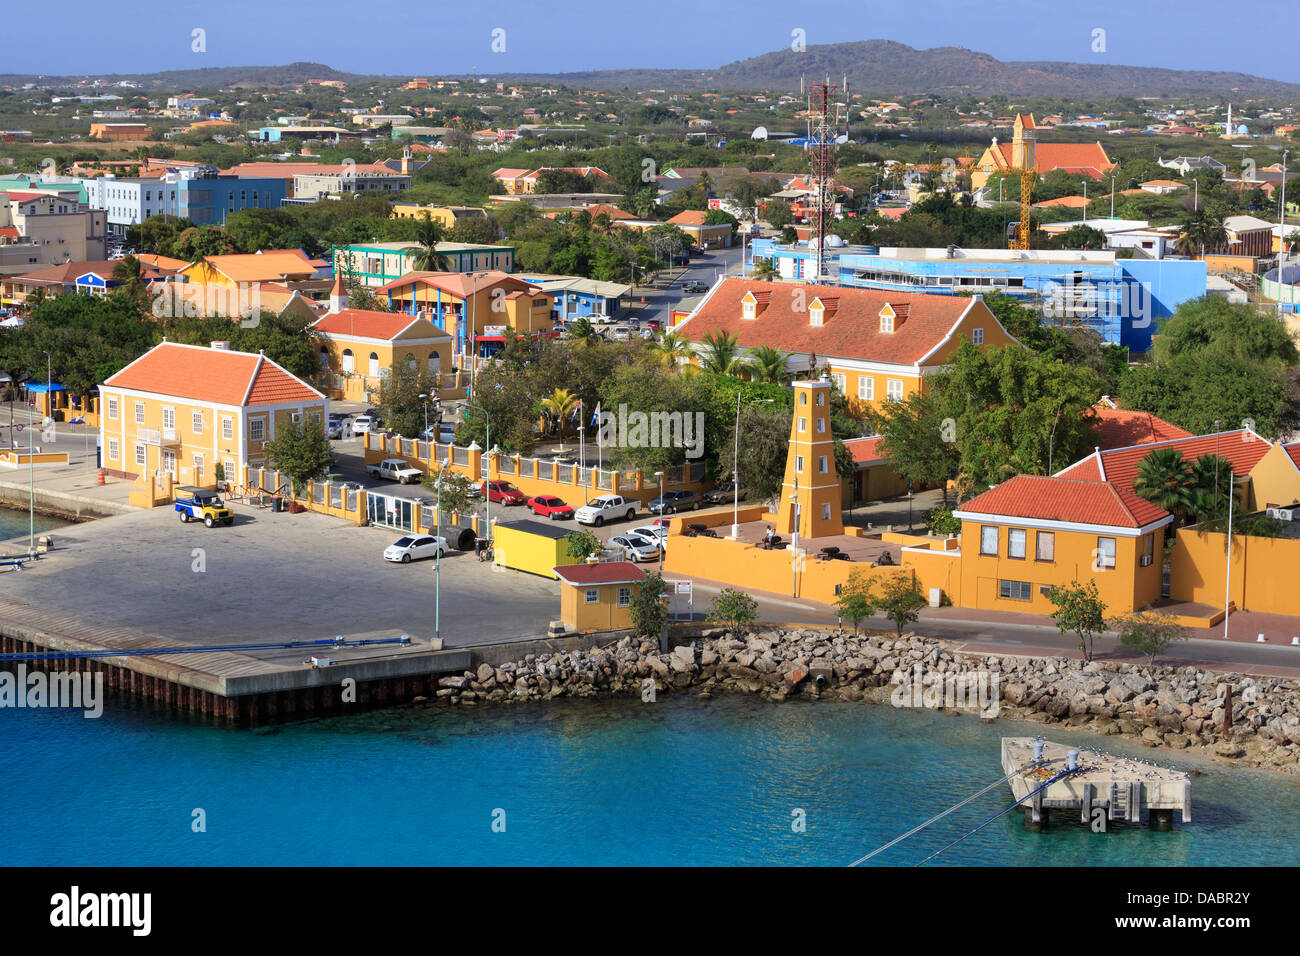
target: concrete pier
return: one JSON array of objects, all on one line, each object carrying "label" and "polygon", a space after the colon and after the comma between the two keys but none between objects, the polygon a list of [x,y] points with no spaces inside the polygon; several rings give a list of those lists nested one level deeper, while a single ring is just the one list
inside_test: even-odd
[{"label": "concrete pier", "polygon": [[[1024,800],[1025,827],[1039,829],[1049,826],[1053,811],[1089,825],[1097,832],[1106,832],[1111,822],[1140,823],[1144,813],[1152,829],[1172,829],[1175,810],[1185,824],[1191,821],[1190,777],[1185,773],[1087,748],[1077,748],[1042,740],[1041,760],[1035,757],[1035,738],[1009,736],[1001,741],[1001,762],[1015,800]],[[1077,771],[1039,790],[1042,785],[1067,767],[1071,750],[1077,751]]]}]

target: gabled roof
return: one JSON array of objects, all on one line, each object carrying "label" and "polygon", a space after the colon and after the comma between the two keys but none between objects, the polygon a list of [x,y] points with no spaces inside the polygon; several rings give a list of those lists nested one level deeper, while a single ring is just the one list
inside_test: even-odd
[{"label": "gabled roof", "polygon": [[581,564],[557,566],[553,569],[557,576],[567,584],[582,586],[606,584],[621,584],[638,583],[644,580],[645,572],[634,563],[621,561],[592,564]]},{"label": "gabled roof", "polygon": [[289,250],[271,250],[250,254],[233,254],[208,256],[201,260],[233,281],[272,281],[281,280],[294,276],[308,276],[315,273],[317,264],[299,249]]},{"label": "gabled roof", "polygon": [[1270,442],[1248,429],[1240,429],[1211,435],[1188,437],[1099,451],[1059,472],[1058,477],[1110,481],[1123,488],[1131,490],[1141,462],[1154,451],[1163,448],[1177,448],[1187,462],[1194,461],[1204,454],[1216,454],[1229,462],[1235,474],[1239,476],[1248,474],[1271,447]]},{"label": "gabled roof", "polygon": [[231,406],[245,406],[297,402],[314,402],[325,398],[322,394],[263,355],[174,343],[162,342],[103,382],[104,386],[151,393],[163,397],[207,402]]},{"label": "gabled roof", "polygon": [[684,210],[666,221],[671,224],[681,225],[700,226],[705,225],[705,220],[708,212],[696,210]]},{"label": "gabled roof", "polygon": [[1094,418],[1093,426],[1099,437],[1099,447],[1105,450],[1123,448],[1155,442],[1194,437],[1190,433],[1150,413],[1121,409],[1104,400],[1093,407]]},{"label": "gabled roof", "polygon": [[426,271],[413,271],[374,290],[376,294],[408,287],[418,283],[440,289],[461,298],[467,297],[502,284],[516,284],[541,294],[541,290],[500,270],[489,270],[479,273],[457,273]]},{"label": "gabled roof", "polygon": [[842,443],[849,452],[855,465],[868,465],[886,462],[892,460],[880,449],[884,441],[883,436],[872,436],[856,439],[847,439]]},{"label": "gabled roof", "polygon": [[981,515],[1137,529],[1171,517],[1166,510],[1110,482],[1102,481],[1075,480],[1059,477],[1022,474],[1014,477],[967,501],[958,511],[964,515]]},{"label": "gabled roof", "polygon": [[[965,313],[977,299],[958,296],[914,294],[787,282],[762,282],[731,276],[722,280],[676,331],[686,338],[700,343],[709,332],[737,333],[741,347],[750,348],[768,345],[790,352],[915,366],[941,346],[951,335]],[[812,327],[806,305],[829,291],[838,298],[838,307],[820,326]],[[753,320],[742,318],[742,299],[749,293],[768,302]],[[880,312],[889,304],[898,316],[906,315],[906,321],[895,320],[895,332],[881,332]]]},{"label": "gabled roof", "polygon": [[346,309],[326,316],[315,322],[312,327],[315,331],[329,335],[343,337],[358,337],[392,341],[412,327],[421,324],[428,326],[427,333],[431,336],[449,337],[427,319],[400,313],[355,309]]},{"label": "gabled roof", "polygon": [[[1100,143],[1046,143],[1039,141],[1034,146],[1036,171],[1040,176],[1057,169],[1089,175],[1092,179],[1101,179],[1115,164],[1110,161]],[[996,150],[1002,159],[1001,168],[1010,168],[1012,160],[1012,142],[996,143]]]}]

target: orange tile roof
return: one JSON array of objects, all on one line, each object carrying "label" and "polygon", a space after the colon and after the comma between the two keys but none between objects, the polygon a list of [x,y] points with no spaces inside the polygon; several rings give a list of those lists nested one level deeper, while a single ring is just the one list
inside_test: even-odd
[{"label": "orange tile roof", "polygon": [[[1086,174],[1095,179],[1101,179],[1115,164],[1109,160],[1100,143],[1083,144],[1053,143],[1038,142],[1035,147],[1036,171],[1040,176],[1057,169]],[[998,142],[997,147],[1005,167],[1010,167],[1012,158],[1012,142]]]},{"label": "orange tile roof", "polygon": [[296,277],[310,277],[316,271],[316,264],[300,250],[271,250],[250,254],[235,254],[208,256],[203,261],[233,281],[273,281]]},{"label": "orange tile roof", "polygon": [[[690,317],[676,328],[677,333],[699,343],[710,332],[738,333],[740,346],[750,348],[767,345],[791,352],[910,365],[918,363],[945,340],[975,299],[955,296],[914,294],[783,282],[761,282],[730,276],[717,285]],[[831,290],[838,299],[838,308],[818,327],[812,327],[806,305]],[[742,298],[751,291],[759,299],[770,296],[754,319],[742,319]],[[879,314],[888,303],[897,315],[894,332],[881,332]]]},{"label": "orange tile roof", "polygon": [[1089,200],[1082,196],[1064,196],[1058,198],[1037,203],[1033,205],[1038,208],[1054,208],[1058,207],[1071,208],[1083,208],[1088,205]]},{"label": "orange tile roof", "polygon": [[693,210],[684,210],[666,221],[671,224],[697,226],[704,226],[707,214],[705,211]]},{"label": "orange tile roof", "polygon": [[1106,450],[1128,447],[1155,442],[1194,437],[1190,433],[1150,413],[1121,409],[1100,403],[1092,408],[1094,417],[1093,426],[1099,438],[1099,447]]},{"label": "orange tile roof", "polygon": [[871,464],[891,460],[882,450],[884,440],[883,436],[875,436],[844,440],[843,444],[850,453],[855,464]]},{"label": "orange tile roof", "polygon": [[1283,446],[1285,451],[1297,468],[1300,469],[1300,442],[1296,442]]},{"label": "orange tile roof", "polygon": [[443,334],[428,320],[402,313],[355,309],[347,309],[327,315],[313,324],[312,328],[322,333],[344,337],[348,336],[387,340],[392,340],[414,324],[423,323],[428,325],[430,334]]},{"label": "orange tile roof", "polygon": [[233,406],[288,402],[313,402],[324,398],[321,394],[262,355],[174,343],[162,342],[105,381],[104,385],[170,397]]},{"label": "orange tile roof", "polygon": [[413,271],[373,291],[377,294],[406,288],[417,283],[439,288],[456,296],[462,298],[493,288],[504,283],[519,283],[526,288],[541,293],[540,289],[499,270],[490,270],[480,273],[455,273],[424,271]]},{"label": "orange tile roof", "polygon": [[1126,489],[1132,489],[1141,462],[1156,449],[1172,447],[1179,449],[1185,460],[1190,462],[1206,454],[1216,454],[1230,462],[1235,473],[1239,476],[1248,474],[1271,446],[1269,442],[1248,429],[1240,429],[1215,435],[1193,436],[1100,451],[1058,473],[1060,477],[1106,480]]},{"label": "orange tile roof", "polygon": [[967,501],[959,510],[966,513],[1124,528],[1140,528],[1170,516],[1164,509],[1110,482],[1079,480],[1047,476],[1022,474],[1014,477]]}]

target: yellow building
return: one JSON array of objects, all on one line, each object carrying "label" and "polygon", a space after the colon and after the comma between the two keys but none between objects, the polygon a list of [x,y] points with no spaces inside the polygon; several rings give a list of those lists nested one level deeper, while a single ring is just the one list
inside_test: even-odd
[{"label": "yellow building", "polygon": [[318,269],[326,265],[323,261],[313,260],[300,250],[268,250],[253,254],[235,254],[208,256],[187,266],[180,272],[187,282],[229,287],[262,282],[282,284],[306,282],[315,279]]},{"label": "yellow building", "polygon": [[993,173],[1019,169],[1032,170],[1036,178],[1058,169],[1064,170],[1072,175],[1085,176],[1095,180],[1102,180],[1115,165],[1109,158],[1100,142],[1090,143],[1044,143],[1037,141],[1037,126],[1032,115],[1017,114],[1013,126],[1013,134],[1011,143],[999,143],[996,137],[974,165],[971,172],[972,188],[977,189],[983,188]]},{"label": "yellow building", "polygon": [[1160,600],[1164,529],[1174,517],[1158,506],[1110,482],[1020,474],[967,501],[953,514],[962,521],[959,592],[948,594],[953,603],[965,607],[1051,614],[1055,607],[1045,593],[1054,586],[1094,580],[1110,615],[1140,609]]},{"label": "yellow building", "polygon": [[561,584],[561,617],[568,631],[581,633],[632,628],[631,604],[646,574],[642,569],[630,562],[603,562],[594,564],[560,565],[553,569]]},{"label": "yellow building", "polygon": [[503,343],[507,334],[554,333],[554,298],[537,287],[501,271],[490,270],[470,273],[412,272],[375,290],[376,295],[386,299],[390,308],[425,317],[453,337],[456,355],[478,352],[482,355]]},{"label": "yellow building", "polygon": [[227,480],[236,481],[243,465],[259,466],[265,463],[264,445],[289,421],[325,421],[329,404],[324,395],[261,354],[234,352],[215,342],[212,348],[163,342],[106,380],[99,388],[101,410],[100,437],[104,467],[112,476],[128,479],[148,475],[180,484],[215,487],[215,467],[221,464]]},{"label": "yellow building", "polygon": [[843,534],[840,506],[842,496],[841,483],[836,473],[834,440],[830,424],[831,382],[825,377],[818,381],[794,382],[794,409],[786,468],[776,530],[784,535],[799,535],[794,540]]},{"label": "yellow building", "polygon": [[554,523],[523,519],[506,522],[494,521],[493,538],[493,560],[495,565],[528,572],[553,579],[557,577],[557,563],[562,564],[572,559],[565,539],[572,529],[558,526]]},{"label": "yellow building", "polygon": [[704,339],[711,333],[735,334],[744,353],[765,345],[787,352],[786,370],[795,375],[806,375],[815,369],[828,372],[832,384],[854,404],[879,409],[885,402],[898,401],[923,388],[927,376],[947,365],[963,337],[981,347],[998,347],[1016,342],[979,297],[911,294],[790,282],[765,282],[742,278],[725,278],[674,331],[693,343],[697,354],[705,350]]},{"label": "yellow building", "polygon": [[337,280],[331,299],[332,311],[311,325],[311,330],[320,339],[319,358],[322,374],[319,384],[333,396],[351,401],[373,401],[384,378],[401,363],[437,376],[439,385],[452,368],[452,337],[434,326],[427,317],[347,308],[347,298],[341,287],[341,280]]},{"label": "yellow building", "polygon": [[427,217],[440,224],[449,231],[460,221],[477,218],[487,219],[486,209],[479,207],[427,205],[408,203],[396,203],[392,205],[391,219],[423,219]]}]

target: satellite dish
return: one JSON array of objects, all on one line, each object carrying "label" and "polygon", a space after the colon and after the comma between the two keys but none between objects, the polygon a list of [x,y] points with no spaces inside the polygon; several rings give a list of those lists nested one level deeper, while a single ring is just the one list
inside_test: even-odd
[{"label": "satellite dish", "polygon": [[834,142],[837,144],[842,144],[847,143],[849,139],[847,134],[841,134],[835,138]]},{"label": "satellite dish", "polygon": [[826,236],[825,243],[826,247],[843,247],[845,243],[842,237],[837,234],[831,234]]},{"label": "satellite dish", "polygon": [[768,137],[768,132],[766,126],[757,126],[753,131],[751,135],[751,139],[756,140],[766,140]]}]

